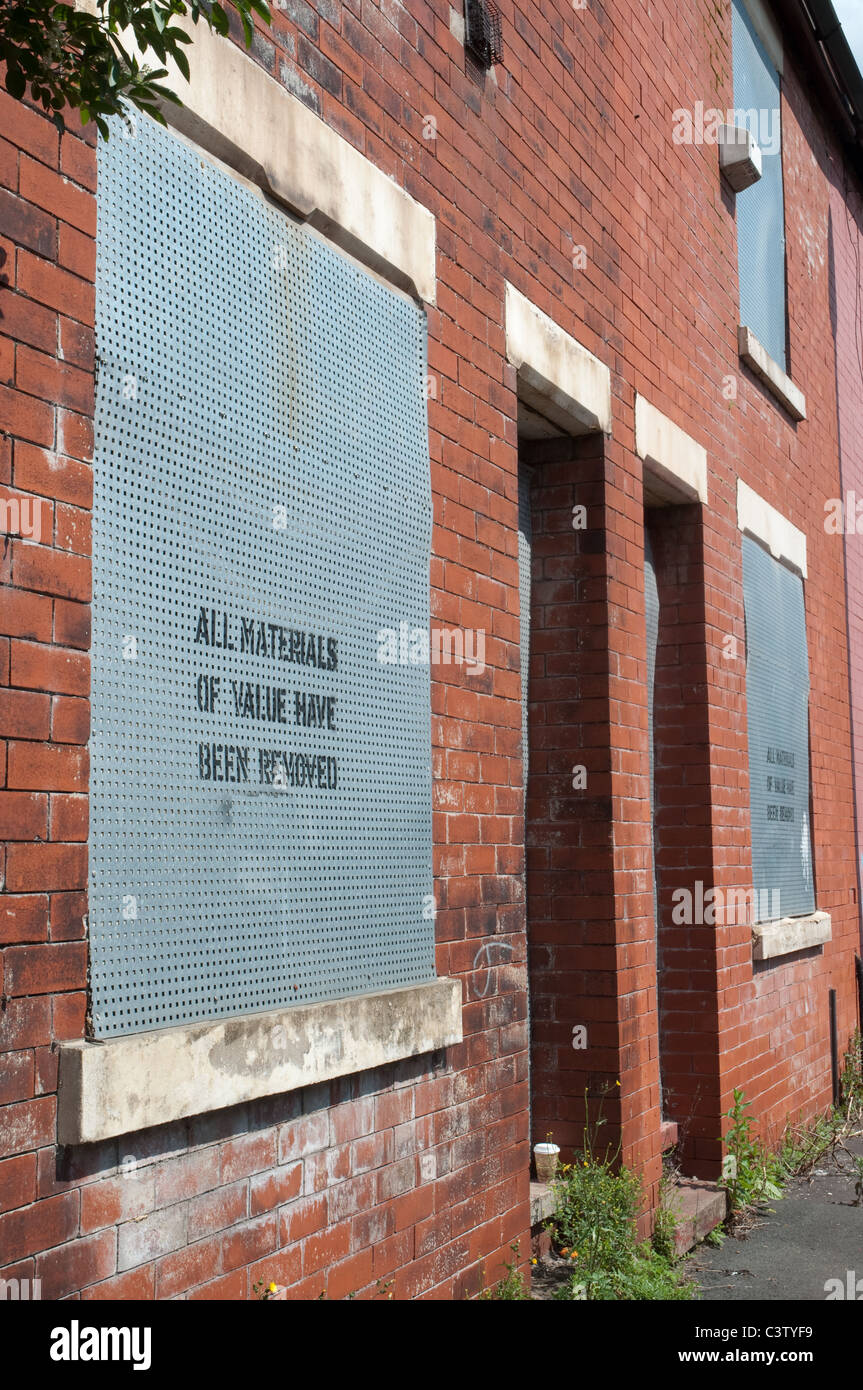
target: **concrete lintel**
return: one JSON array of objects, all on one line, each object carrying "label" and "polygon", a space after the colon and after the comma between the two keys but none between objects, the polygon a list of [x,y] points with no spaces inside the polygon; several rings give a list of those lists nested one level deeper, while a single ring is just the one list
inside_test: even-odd
[{"label": "concrete lintel", "polygon": [[755,960],[766,960],[819,946],[832,939],[832,920],[829,912],[818,911],[806,916],[780,919],[753,926],[753,955]]},{"label": "concrete lintel", "polygon": [[508,282],[505,287],[506,358],[516,367],[519,387],[519,400],[562,432],[577,435],[592,432],[611,433],[611,381],[609,368]]},{"label": "concrete lintel", "polygon": [[[422,302],[436,302],[436,225],[434,215],[273,78],[231,40],[213,33],[203,21],[194,26],[188,17],[174,16],[171,22],[190,33],[194,42],[186,48],[192,74],[188,83],[173,63],[164,82],[182,101],[182,107],[165,100],[160,107],[168,124],[267,192],[375,272]],[[122,36],[130,53],[152,66],[153,57],[140,54],[129,31]],[[78,8],[93,10],[93,0],[77,0]]]},{"label": "concrete lintel", "polygon": [[60,1046],[58,1142],[65,1145],[88,1143],[307,1086],[438,1049],[462,1041],[462,989],[458,979],[441,978],[428,983],[216,1021],[192,1024],[106,1040],[66,1042]]},{"label": "concrete lintel", "polygon": [[643,397],[636,394],[635,419],[636,452],[645,464],[645,471],[656,477],[665,501],[687,502],[698,501],[706,504],[708,500],[707,454],[705,449]]},{"label": "concrete lintel", "polygon": [[765,386],[780,402],[795,421],[806,420],[806,399],[803,393],[775,361],[771,358],[762,345],[747,327],[740,325],[738,329],[738,342],[739,356]]},{"label": "concrete lintel", "polygon": [[806,536],[775,508],[738,478],[737,487],[737,506],[738,528],[748,533],[767,547],[773,556],[799,572],[803,578],[807,578],[807,557]]}]

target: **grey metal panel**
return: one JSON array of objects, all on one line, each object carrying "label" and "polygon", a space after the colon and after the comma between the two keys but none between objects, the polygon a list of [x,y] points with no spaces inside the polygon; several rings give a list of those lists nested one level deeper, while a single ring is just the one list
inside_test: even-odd
[{"label": "grey metal panel", "polygon": [[758,542],[746,536],[742,537],[744,598],[746,626],[746,678],[748,721],[753,881],[757,896],[757,921],[812,912],[815,906],[809,804],[809,748],[808,725],[809,669],[802,579],[764,550]]},{"label": "grey metal panel", "polygon": [[[434,976],[429,667],[381,644],[381,631],[428,630],[431,497],[424,380],[426,328],[424,314],[156,124],[139,115],[133,139],[114,121],[110,141],[99,146],[97,309],[98,374],[95,471],[90,906],[93,1022],[98,1037],[417,983]],[[222,681],[213,711],[197,706],[198,676]],[[321,728],[297,720],[296,692],[315,697]],[[258,717],[258,687],[271,689],[272,721]],[[242,756],[214,755],[212,746],[247,750],[244,777]],[[252,645],[242,649],[243,620],[252,624]]]},{"label": "grey metal panel", "polygon": [[521,465],[518,475],[518,548],[520,615],[520,665],[522,721],[522,746],[524,793],[526,798],[529,758],[529,732],[528,703],[530,642],[531,568],[532,538],[531,513],[531,490],[532,470]]},{"label": "grey metal panel", "polygon": [[743,0],[732,0],[733,77],[735,110],[748,113],[743,121],[762,149],[762,178],[736,196],[736,208],[741,322],[751,330],[770,356],[785,370],[786,364],[785,221],[781,147],[771,154],[765,147],[773,134],[779,145],[781,112],[779,76],[755,30]]}]

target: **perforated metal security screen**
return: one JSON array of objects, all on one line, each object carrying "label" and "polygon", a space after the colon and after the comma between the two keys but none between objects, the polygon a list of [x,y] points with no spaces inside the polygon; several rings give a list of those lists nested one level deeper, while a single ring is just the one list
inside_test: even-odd
[{"label": "perforated metal security screen", "polygon": [[750,130],[762,152],[762,178],[736,196],[736,207],[741,323],[750,329],[772,358],[785,370],[786,361],[785,225],[781,146],[780,79],[749,16],[744,0],[732,0],[732,26],[735,121]]},{"label": "perforated metal security screen", "polygon": [[92,805],[90,912],[93,1030],[102,1037],[396,986],[433,977],[429,669],[411,661],[403,634],[428,627],[431,506],[425,394],[425,321],[421,311],[302,229],[173,135],[140,116],[133,139],[115,122],[109,143],[100,142],[97,302],[98,377],[94,557]]},{"label": "perforated metal security screen", "polygon": [[802,579],[765,551],[754,539],[742,537],[746,648],[746,681],[748,720],[753,877],[758,921],[812,912],[815,906],[809,808],[809,754],[808,721],[809,671]]}]

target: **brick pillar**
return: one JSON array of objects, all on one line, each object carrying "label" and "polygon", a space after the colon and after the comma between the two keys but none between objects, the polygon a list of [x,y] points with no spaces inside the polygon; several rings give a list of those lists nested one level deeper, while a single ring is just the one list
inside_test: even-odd
[{"label": "brick pillar", "polygon": [[[659,1175],[659,1141],[655,969],[650,862],[641,482],[614,462],[619,448],[599,436],[521,446],[521,459],[532,467],[532,572],[529,773],[526,818],[528,919],[532,1022],[532,1094],[534,1143],[551,1133],[566,1155],[582,1144],[587,1089],[592,1120],[603,1109],[602,1142],[621,1143],[623,1161],[642,1170],[648,1190]],[[573,1028],[585,1027],[587,1047],[573,1047]],[[573,507],[586,507],[586,526],[574,525]]]},{"label": "brick pillar", "polygon": [[[648,513],[660,605],[654,712],[655,764],[655,849],[657,876],[660,1055],[664,1117],[678,1124],[679,1154],[686,1172],[698,1176],[715,1176],[705,1146],[713,1146],[719,1159],[717,1112],[719,1108],[717,973],[718,934],[709,909],[709,890],[714,886],[714,859],[711,820],[711,784],[703,538],[700,506],[663,507]],[[698,913],[706,894],[709,911]]]}]

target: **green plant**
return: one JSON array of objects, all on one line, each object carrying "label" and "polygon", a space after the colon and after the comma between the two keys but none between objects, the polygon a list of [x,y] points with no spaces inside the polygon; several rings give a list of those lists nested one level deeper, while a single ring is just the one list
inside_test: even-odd
[{"label": "green plant", "polygon": [[705,1244],[715,1248],[721,1248],[724,1244],[727,1238],[727,1234],[722,1226],[718,1226],[711,1230],[705,1238]]},{"label": "green plant", "polygon": [[[107,117],[124,113],[126,101],[165,124],[158,104],[161,99],[183,104],[163,82],[170,74],[164,65],[170,58],[184,77],[189,78],[189,63],[182,46],[191,43],[189,35],[171,21],[188,14],[194,24],[202,21],[220,35],[229,35],[229,14],[219,3],[202,0],[97,0],[93,9],[77,9],[74,3],[57,3],[53,0],[0,0],[0,60],[6,64],[5,85],[10,95],[19,100],[28,90],[61,130],[65,127],[62,112],[66,106],[77,109],[84,125],[92,118],[104,138],[108,135]],[[233,0],[247,47],[252,44],[254,11],[268,24],[270,16],[265,0]],[[148,67],[145,60],[151,55],[163,66]]]},{"label": "green plant", "polygon": [[752,1103],[745,1100],[743,1089],[735,1088],[733,1092],[733,1103],[726,1116],[731,1122],[731,1127],[725,1137],[730,1163],[726,1159],[726,1172],[723,1180],[728,1192],[729,1213],[732,1219],[740,1217],[745,1211],[768,1200],[782,1198],[783,1167],[779,1157],[768,1152],[754,1133],[754,1120],[746,1113]]},{"label": "green plant", "polygon": [[530,1295],[521,1272],[518,1268],[518,1263],[520,1255],[518,1240],[509,1246],[513,1254],[513,1261],[505,1263],[506,1274],[497,1284],[482,1291],[479,1296],[480,1301],[530,1301]]},{"label": "green plant", "polygon": [[620,1150],[600,1150],[596,1138],[602,1120],[601,1112],[593,1126],[585,1126],[582,1150],[571,1164],[564,1165],[553,1185],[556,1204],[551,1226],[561,1255],[572,1263],[572,1272],[555,1297],[563,1300],[660,1299],[686,1300],[695,1296],[693,1286],[686,1281],[682,1262],[674,1259],[673,1238],[676,1221],[672,1212],[660,1206],[654,1244],[637,1242],[637,1221],[643,1200],[639,1177],[618,1164]]},{"label": "green plant", "polygon": [[668,1173],[663,1173],[659,1191],[659,1205],[655,1214],[654,1225],[651,1241],[653,1249],[667,1260],[675,1259],[675,1235],[678,1224],[677,1216],[671,1205],[671,1196],[673,1192],[673,1185]]},{"label": "green plant", "polygon": [[252,1285],[252,1291],[255,1297],[262,1301],[273,1300],[277,1291],[277,1285],[274,1283],[263,1278]]}]

